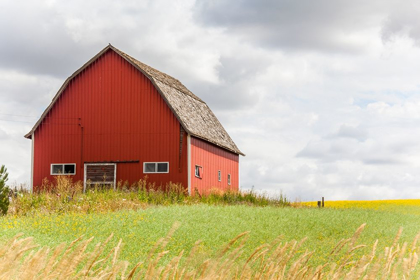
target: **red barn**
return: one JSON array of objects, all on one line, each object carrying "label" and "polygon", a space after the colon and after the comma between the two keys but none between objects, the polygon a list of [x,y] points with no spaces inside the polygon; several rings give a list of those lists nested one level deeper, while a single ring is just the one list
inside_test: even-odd
[{"label": "red barn", "polygon": [[142,63],[114,47],[110,44],[90,60],[66,80],[33,128],[25,137],[32,140],[32,188],[37,191],[44,178],[51,180],[53,176],[64,174],[72,176],[74,181],[88,182],[115,185],[120,181],[133,183],[147,175],[149,181],[161,185],[171,182],[182,183],[190,194],[195,192],[206,193],[212,188],[238,190],[239,184],[239,155],[243,155],[205,102],[195,95],[176,79]]}]

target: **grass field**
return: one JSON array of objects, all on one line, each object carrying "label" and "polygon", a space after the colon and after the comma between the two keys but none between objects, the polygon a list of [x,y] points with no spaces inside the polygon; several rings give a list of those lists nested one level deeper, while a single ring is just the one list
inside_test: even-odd
[{"label": "grass field", "polygon": [[[380,251],[392,242],[399,228],[403,226],[402,241],[412,241],[420,230],[420,226],[419,213],[413,213],[411,206],[408,214],[397,213],[367,209],[342,209],[292,208],[194,205],[184,206],[172,205],[174,206],[155,206],[136,211],[126,210],[108,213],[74,213],[23,216],[19,217],[8,216],[0,218],[0,237],[4,240],[22,232],[27,236],[32,236],[38,244],[53,246],[63,242],[69,243],[81,235],[88,237],[94,236],[96,241],[103,241],[113,232],[115,240],[109,246],[115,245],[118,240],[122,238],[124,245],[120,258],[135,263],[145,256],[159,238],[164,236],[176,221],[180,221],[180,226],[168,244],[168,258],[174,257],[182,250],[190,250],[198,239],[203,241],[200,250],[207,256],[212,256],[217,253],[221,246],[242,232],[251,231],[245,248],[251,251],[263,243],[270,242],[280,235],[286,240],[299,240],[308,237],[302,248],[317,252],[310,262],[315,266],[326,261],[331,250],[341,239],[350,237],[361,224],[367,224],[360,238],[359,243],[372,245],[379,238],[378,247]],[[359,253],[365,253],[371,249],[367,248]]]},{"label": "grass field", "polygon": [[[136,192],[96,192],[85,195],[65,188],[62,193],[46,193],[38,195],[24,195],[16,199],[9,214],[0,218],[0,245],[19,233],[26,237],[33,237],[35,243],[44,246],[55,247],[64,242],[68,244],[82,235],[85,240],[93,236],[96,241],[89,244],[88,250],[93,251],[95,242],[103,242],[113,233],[113,239],[106,246],[106,251],[116,247],[121,239],[123,245],[118,259],[128,261],[132,267],[141,260],[145,261],[148,255],[175,224],[179,224],[178,228],[166,242],[161,262],[170,265],[181,252],[195,251],[194,258],[190,260],[193,267],[199,267],[207,260],[217,259],[223,246],[243,232],[249,232],[239,254],[232,258],[238,263],[245,263],[246,259],[260,248],[264,244],[281,240],[289,250],[294,251],[291,241],[307,238],[301,247],[291,254],[296,259],[307,251],[314,252],[302,268],[326,265],[330,266],[340,262],[340,256],[333,258],[330,253],[341,240],[351,237],[360,225],[367,224],[356,243],[368,245],[353,252],[350,260],[360,260],[362,255],[369,255],[376,240],[378,241],[375,255],[386,260],[393,256],[401,256],[400,265],[409,266],[404,254],[413,254],[414,262],[417,263],[416,246],[404,247],[403,242],[411,243],[420,231],[420,200],[374,201],[327,201],[325,209],[316,208],[313,202],[301,203],[291,208],[283,196],[277,201],[249,194],[223,194],[200,199],[188,197],[174,193],[167,195],[157,192],[147,193],[140,189]],[[391,246],[401,226],[403,230],[399,238],[399,243],[384,255],[385,248]],[[233,249],[242,246],[238,240],[230,245]],[[411,276],[419,277],[418,268]],[[348,261],[347,270],[355,265]],[[278,267],[279,263],[272,262],[271,267]],[[195,245],[197,240],[201,240],[201,244]]]}]

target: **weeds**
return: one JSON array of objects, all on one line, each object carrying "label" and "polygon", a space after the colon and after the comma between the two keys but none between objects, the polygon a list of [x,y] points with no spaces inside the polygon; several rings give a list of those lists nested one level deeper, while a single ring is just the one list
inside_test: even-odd
[{"label": "weeds", "polygon": [[4,215],[7,213],[9,205],[9,199],[8,195],[10,190],[9,189],[6,185],[8,178],[7,168],[3,165],[0,168],[0,215]]},{"label": "weeds", "polygon": [[232,191],[222,192],[213,189],[208,195],[197,195],[189,196],[186,192],[184,187],[178,184],[170,183],[165,186],[158,186],[147,182],[147,178],[142,179],[134,184],[119,182],[115,189],[109,188],[103,188],[97,185],[88,186],[87,190],[83,194],[83,185],[79,182],[73,183],[69,177],[63,176],[57,176],[54,182],[44,181],[43,185],[40,191],[32,194],[28,192],[16,192],[12,199],[8,213],[11,215],[27,215],[34,212],[47,213],[62,213],[74,211],[85,213],[117,211],[124,209],[137,209],[144,208],[150,205],[171,205],[175,204],[186,205],[198,204],[225,205],[233,205],[242,204],[260,206],[276,206],[281,207],[291,205],[283,195],[277,198],[272,198],[265,195],[256,194],[254,191],[244,192],[236,192]]}]

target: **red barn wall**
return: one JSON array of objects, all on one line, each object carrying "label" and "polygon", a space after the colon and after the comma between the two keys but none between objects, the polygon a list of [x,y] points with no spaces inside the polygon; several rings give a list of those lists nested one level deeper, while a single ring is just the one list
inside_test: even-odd
[{"label": "red barn wall", "polygon": [[[236,191],[239,190],[239,155],[233,153],[197,138],[191,136],[191,190],[193,195],[197,191],[201,194],[206,194],[213,189],[217,189],[225,191],[228,190],[232,190]],[[195,175],[195,166],[197,165],[202,166],[202,178],[197,178]],[[228,185],[228,181],[227,177],[231,173],[231,185]],[[221,181],[218,181],[218,171],[221,170]]]},{"label": "red barn wall", "polygon": [[50,163],[76,163],[76,175],[72,176],[74,181],[83,180],[85,162],[139,161],[139,163],[117,163],[117,181],[127,181],[131,183],[143,178],[143,162],[169,162],[169,174],[147,174],[148,180],[157,184],[165,184],[170,181],[181,183],[186,187],[188,182],[187,165],[187,137],[185,131],[182,146],[182,153],[180,159],[180,124],[166,103],[148,78],[112,50],[109,50],[75,77],[71,81],[32,136],[34,140],[34,161],[33,180],[34,190],[42,184],[43,179],[54,180],[50,173]]}]

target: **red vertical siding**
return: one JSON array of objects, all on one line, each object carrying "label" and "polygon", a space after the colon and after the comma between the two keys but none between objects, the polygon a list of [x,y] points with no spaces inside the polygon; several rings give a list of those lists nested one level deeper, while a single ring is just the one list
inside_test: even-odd
[{"label": "red vertical siding", "polygon": [[76,163],[76,173],[73,177],[74,181],[83,180],[85,162],[139,161],[139,163],[117,163],[117,181],[127,181],[131,183],[143,178],[143,162],[169,162],[169,174],[147,174],[150,181],[159,185],[168,183],[169,181],[181,183],[187,187],[187,150],[186,135],[184,135],[181,164],[183,172],[179,172],[179,150],[180,124],[149,79],[113,51],[109,50],[81,72],[72,80],[34,133],[35,142],[34,149],[34,175],[33,179],[34,189],[42,184],[42,180],[46,178],[51,181],[50,170],[51,163]]},{"label": "red vertical siding", "polygon": [[[239,190],[239,155],[230,152],[207,142],[191,136],[191,190],[193,195],[197,191],[201,194],[205,194],[214,189],[224,190],[225,191],[230,189],[235,191]],[[195,175],[195,166],[197,165],[202,166],[202,178],[197,178]],[[231,173],[231,185],[228,185],[227,175]],[[218,181],[218,171],[221,170],[221,181]]]}]

